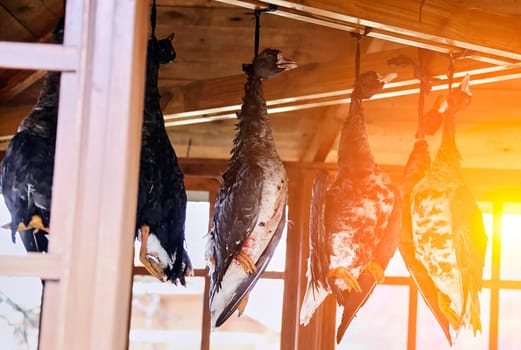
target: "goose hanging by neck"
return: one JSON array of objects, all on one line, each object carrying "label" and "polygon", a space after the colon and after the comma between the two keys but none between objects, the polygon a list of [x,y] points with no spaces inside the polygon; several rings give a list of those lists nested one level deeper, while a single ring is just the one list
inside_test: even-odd
[{"label": "goose hanging by neck", "polygon": [[184,183],[184,176],[179,167],[175,151],[172,146],[165,128],[163,115],[160,106],[160,96],[158,86],[158,75],[160,66],[171,63],[175,59],[176,54],[172,44],[174,38],[173,34],[166,38],[158,41],[154,36],[148,41],[145,87],[145,96],[143,121],[137,211],[136,220],[136,236],[141,240],[141,244],[139,256],[141,261],[150,274],[162,281],[168,281],[185,285],[185,277],[191,274],[192,268],[191,262],[185,247],[185,223],[187,198]]},{"label": "goose hanging by neck", "polygon": [[243,104],[238,116],[237,133],[233,142],[232,155],[226,170],[222,177],[222,183],[216,199],[211,229],[207,236],[206,258],[211,279],[210,292],[211,327],[220,327],[237,309],[240,316],[244,311],[249,293],[268,264],[281,237],[285,224],[285,209],[287,202],[287,179],[284,167],[276,149],[268,117],[266,103],[263,95],[262,80],[273,77],[282,72],[296,67],[295,62],[285,58],[278,50],[265,49],[248,65],[243,66],[248,78],[244,88]]},{"label": "goose hanging by neck", "polygon": [[[1,173],[2,191],[5,202],[11,216],[11,230],[13,243],[18,232],[26,250],[30,252],[47,252],[50,217],[56,136],[58,113],[61,72],[46,72],[43,85],[38,98],[31,112],[21,122],[15,135],[9,145],[1,165]],[[63,43],[64,18],[61,18],[54,29],[53,36],[53,43]]]},{"label": "goose hanging by neck", "polygon": [[441,144],[430,169],[424,178],[413,187],[410,199],[411,226],[416,258],[432,280],[435,287],[435,293],[432,302],[436,304],[457,335],[461,328],[465,326],[471,327],[475,333],[481,330],[479,295],[487,242],[487,238],[483,223],[481,212],[463,178],[460,164],[461,156],[457,148],[455,138],[455,114],[466,107],[470,101],[469,76],[467,75],[458,88],[450,93],[447,100],[439,109],[443,116],[443,127]]},{"label": "goose hanging by neck", "polygon": [[402,200],[402,217],[401,234],[399,248],[402,258],[416,285],[420,294],[428,307],[436,319],[442,330],[450,345],[452,345],[452,339],[449,322],[444,313],[438,304],[438,290],[427,270],[415,256],[416,250],[413,239],[411,216],[411,194],[414,188],[427,174],[431,167],[431,158],[426,136],[435,134],[441,126],[442,115],[440,108],[444,101],[443,96],[437,98],[432,108],[424,115],[418,116],[418,128],[416,134],[416,140],[407,161],[400,185],[400,189]]},{"label": "goose hanging by neck", "polygon": [[319,173],[315,182],[310,213],[310,254],[308,266],[308,284],[300,312],[300,322],[305,325],[309,323],[316,309],[329,294],[334,294],[338,303],[344,308],[342,319],[337,332],[337,342],[340,342],[348,326],[360,308],[366,301],[377,283],[383,281],[384,271],[398,244],[400,219],[400,199],[398,190],[391,185],[389,178],[374,161],[365,127],[362,100],[369,98],[381,89],[386,81],[392,79],[394,75],[381,77],[373,71],[361,74],[355,83],[349,114],[345,120],[340,139],[338,158],[338,170],[332,184],[328,186],[327,174]]}]

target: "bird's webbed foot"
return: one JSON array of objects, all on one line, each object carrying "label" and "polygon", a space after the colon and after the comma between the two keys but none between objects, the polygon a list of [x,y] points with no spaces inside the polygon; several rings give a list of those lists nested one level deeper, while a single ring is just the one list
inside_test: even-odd
[{"label": "bird's webbed foot", "polygon": [[33,233],[36,233],[40,231],[40,230],[49,233],[49,228],[44,225],[43,222],[42,218],[38,215],[33,215],[28,225],[26,225],[22,222],[21,221],[18,225],[17,231],[20,232],[28,230],[33,230]]},{"label": "bird's webbed foot", "polygon": [[451,301],[449,297],[443,293],[442,294],[439,290],[438,293],[438,305],[442,313],[443,313],[454,330],[458,330],[460,327],[460,318],[457,314],[450,306],[451,305]]},{"label": "bird's webbed foot", "polygon": [[245,252],[241,251],[234,257],[241,266],[246,273],[250,274],[256,271],[257,269],[255,264],[251,258]]},{"label": "bird's webbed foot", "polygon": [[341,279],[344,283],[348,291],[354,290],[358,292],[361,292],[362,290],[357,280],[350,271],[343,267],[338,267],[336,268],[331,270],[327,273],[328,278],[332,279],[336,278]]},{"label": "bird's webbed foot", "polygon": [[147,245],[150,232],[150,227],[147,225],[143,225],[140,230],[141,234],[141,245],[139,257],[141,262],[150,274],[158,279],[163,282],[166,281],[167,277],[159,263],[156,257],[148,253]]},{"label": "bird's webbed foot", "polygon": [[380,284],[384,282],[384,270],[381,265],[373,261],[370,261],[366,266],[365,270],[369,272],[373,277],[376,282],[376,283]]}]

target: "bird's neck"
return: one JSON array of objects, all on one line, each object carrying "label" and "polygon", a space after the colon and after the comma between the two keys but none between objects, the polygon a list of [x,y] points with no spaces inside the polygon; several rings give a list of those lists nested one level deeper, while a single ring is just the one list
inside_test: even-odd
[{"label": "bird's neck", "polygon": [[145,110],[160,109],[160,96],[158,87],[159,59],[159,47],[156,39],[149,39],[148,45],[146,65],[145,88],[145,97],[144,106]]},{"label": "bird's neck", "polygon": [[440,146],[433,163],[433,168],[445,167],[451,169],[456,170],[460,169],[461,156],[457,148],[455,138],[455,122],[453,114],[444,114],[442,137]]},{"label": "bird's neck", "polygon": [[35,106],[35,109],[48,108],[57,108],[59,101],[60,82],[61,72],[54,72],[48,71],[45,77],[43,86]]},{"label": "bird's neck", "polygon": [[241,110],[238,115],[239,121],[238,125],[239,131],[236,139],[242,142],[254,144],[261,142],[273,142],[272,134],[268,116],[266,103],[263,94],[262,83],[260,78],[254,75],[249,75],[244,89],[245,93],[243,99],[243,104]]},{"label": "bird's neck", "polygon": [[371,152],[364,119],[362,105],[360,100],[356,98],[353,98],[350,108],[349,114],[344,123],[341,133],[338,154],[338,165],[342,167],[347,167],[355,171],[368,169],[367,170],[371,171],[375,165],[374,159]]}]

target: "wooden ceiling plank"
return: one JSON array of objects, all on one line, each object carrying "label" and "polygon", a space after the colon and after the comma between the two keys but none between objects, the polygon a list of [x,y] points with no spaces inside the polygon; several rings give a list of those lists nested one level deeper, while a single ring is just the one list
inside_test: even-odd
[{"label": "wooden ceiling plank", "polygon": [[24,91],[33,84],[37,81],[45,76],[46,71],[18,71],[15,75],[11,76],[2,88],[0,88],[0,102],[4,103],[8,101],[20,93]]},{"label": "wooden ceiling plank", "polygon": [[37,38],[26,28],[4,7],[2,3],[0,3],[0,17],[3,21],[0,21],[0,41],[14,41],[29,42],[33,41]]},{"label": "wooden ceiling plank", "polygon": [[[266,99],[270,100],[293,97],[351,88],[354,80],[354,59],[347,58],[319,64],[313,63],[301,66],[291,71],[286,72],[275,78],[264,81],[264,91]],[[167,106],[165,114],[177,113],[187,111],[241,104],[245,79],[244,74],[195,82],[181,88],[184,98],[184,110],[174,110]],[[362,57],[361,67],[363,71],[372,70],[382,73],[395,72],[399,74],[400,79],[413,79],[412,68],[389,67],[387,60],[400,55],[406,55],[414,59],[417,55],[416,48],[403,48],[366,55]],[[431,70],[433,75],[441,75],[446,73],[448,64],[447,58],[441,55],[436,55]],[[457,63],[457,70],[471,70],[486,67],[483,63],[475,62],[471,60],[465,60]]]},{"label": "wooden ceiling plank", "polygon": [[63,7],[63,0],[58,0],[46,1],[49,3],[42,6],[42,0],[2,0],[2,5],[8,11],[15,16],[18,22],[32,34],[34,38],[39,38],[45,35],[53,29],[59,18],[51,9]]},{"label": "wooden ceiling plank", "polygon": [[[270,0],[259,0],[263,3],[271,3],[279,6],[279,10],[274,14],[289,17],[294,13],[305,18],[292,17],[301,20],[309,19],[314,20],[318,19],[333,23],[361,29],[370,26],[372,30],[369,36],[379,37],[383,39],[399,42],[409,45],[444,51],[457,49],[468,49],[483,54],[482,58],[489,56],[497,59],[497,63],[521,61],[521,43],[510,39],[517,37],[520,30],[519,22],[517,16],[500,15],[493,13],[489,13],[462,5],[456,2],[448,2],[441,0],[426,1],[422,10],[422,20],[420,21],[419,1],[413,0],[390,0],[375,2],[369,2],[362,0],[349,1],[327,0],[302,0],[298,1]],[[245,7],[252,7],[251,1],[216,0]]]}]

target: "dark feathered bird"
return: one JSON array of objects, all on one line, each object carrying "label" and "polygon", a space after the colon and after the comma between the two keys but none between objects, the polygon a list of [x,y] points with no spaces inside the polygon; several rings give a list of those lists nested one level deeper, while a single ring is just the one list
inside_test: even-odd
[{"label": "dark feathered bird", "polygon": [[450,344],[452,344],[452,340],[450,332],[449,322],[440,308],[437,301],[437,288],[425,267],[415,258],[416,251],[412,233],[411,212],[411,193],[413,188],[419,181],[425,177],[431,166],[431,159],[427,141],[425,135],[434,135],[442,124],[437,121],[442,121],[442,114],[439,110],[444,100],[438,98],[432,109],[427,113],[419,118],[418,125],[418,129],[416,133],[417,139],[407,161],[400,187],[402,202],[402,225],[399,249],[405,263],[422,297],[438,322]]},{"label": "dark feathered bird", "polygon": [[280,239],[285,223],[285,209],[287,201],[287,180],[284,167],[277,152],[271,130],[262,88],[262,79],[272,77],[285,70],[296,67],[295,62],[285,59],[278,50],[266,49],[255,58],[252,64],[244,67],[247,77],[241,112],[238,115],[238,132],[235,138],[229,165],[222,178],[222,184],[216,200],[211,230],[208,235],[206,254],[211,277],[210,298],[211,326],[217,327],[224,323],[238,308],[241,315],[247,301],[247,296],[266,267]]},{"label": "dark feathered bird", "polygon": [[308,285],[301,308],[300,321],[303,325],[308,323],[317,307],[321,304],[328,294],[334,293],[338,303],[344,307],[342,320],[337,333],[337,343],[341,340],[348,325],[374,289],[375,283],[383,280],[384,271],[398,244],[400,221],[400,197],[398,191],[391,183],[389,178],[374,161],[370,148],[365,125],[361,101],[370,97],[382,88],[387,77],[382,79],[374,72],[366,72],[357,79],[353,93],[349,114],[344,123],[339,146],[338,159],[338,171],[332,184],[328,187],[325,195],[321,194],[326,187],[325,175],[319,175],[315,184],[311,209],[310,224],[310,236],[311,248],[308,272]]},{"label": "dark feathered bird", "polygon": [[415,257],[432,280],[436,293],[430,293],[430,303],[436,304],[455,331],[459,331],[465,325],[472,326],[474,333],[481,329],[479,295],[486,249],[487,239],[480,210],[463,178],[460,164],[461,158],[455,142],[455,114],[470,103],[469,76],[467,75],[458,89],[454,89],[440,109],[443,114],[443,130],[441,144],[430,169],[422,179],[412,189],[410,200],[412,238],[415,250]]},{"label": "dark feathered bird", "polygon": [[184,246],[185,242],[185,222],[187,197],[185,191],[183,174],[179,168],[176,155],[170,141],[164,125],[164,120],[160,105],[160,96],[158,86],[158,73],[160,64],[165,64],[174,60],[176,55],[172,45],[173,35],[168,38],[158,41],[153,35],[148,43],[147,56],[144,111],[143,122],[136,225],[136,229],[141,240],[140,259],[150,273],[162,281],[180,282],[185,286],[185,276],[191,273],[191,263]]},{"label": "dark feathered bird", "polygon": [[[53,173],[59,96],[60,72],[48,72],[45,77],[44,84],[37,101],[31,112],[20,124],[17,132],[8,146],[1,168],[2,191],[6,205],[11,215],[11,228],[13,243],[17,230],[27,252],[47,252],[51,204]],[[62,18],[57,25],[53,33],[53,41],[60,44],[63,40],[64,19]]]}]

